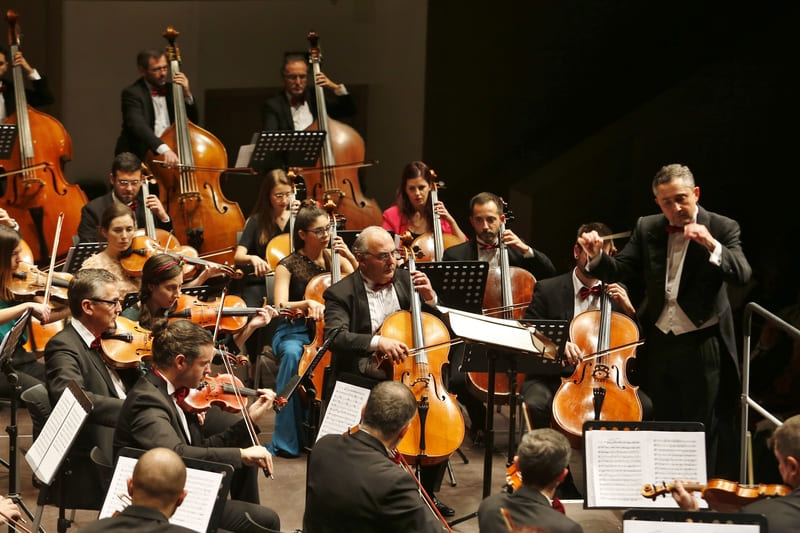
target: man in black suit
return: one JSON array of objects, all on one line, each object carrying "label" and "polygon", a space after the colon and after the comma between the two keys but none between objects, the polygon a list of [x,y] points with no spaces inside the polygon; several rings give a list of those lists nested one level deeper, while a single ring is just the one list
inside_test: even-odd
[{"label": "man in black suit", "polygon": [[21,51],[17,51],[12,61],[9,50],[5,45],[0,45],[0,123],[4,123],[10,115],[16,113],[16,104],[15,89],[12,79],[5,79],[11,62],[15,66],[21,66],[25,74],[32,84],[32,89],[25,89],[26,100],[29,105],[36,107],[52,104],[55,100],[45,78],[34,68],[28,64]]},{"label": "man in black suit", "polygon": [[[284,91],[265,100],[262,107],[262,130],[304,130],[316,120],[318,110],[315,87],[307,85],[308,65],[304,56],[300,54],[286,54],[281,70]],[[354,101],[344,85],[332,81],[321,71],[315,78],[315,84],[328,89],[325,102],[329,117],[337,119],[354,115],[356,110]]]},{"label": "man in black suit", "polygon": [[171,219],[157,196],[151,193],[144,199],[142,193],[142,169],[140,159],[130,152],[123,152],[116,155],[112,164],[110,179],[112,190],[106,194],[94,199],[82,207],[78,232],[79,242],[100,242],[104,240],[99,230],[102,215],[106,208],[115,202],[123,203],[132,209],[136,215],[136,226],[142,229],[145,225],[145,206],[152,211],[156,228],[172,231],[173,227]]},{"label": "man in black suit", "polygon": [[83,269],[76,273],[70,283],[68,292],[69,306],[73,317],[71,323],[49,341],[45,348],[45,366],[48,390],[51,402],[54,406],[70,382],[75,381],[94,405],[69,454],[70,466],[68,472],[69,500],[75,508],[99,509],[105,495],[97,470],[89,457],[92,448],[97,445],[110,457],[114,431],[126,392],[139,375],[135,370],[118,371],[106,364],[101,355],[99,340],[102,334],[116,327],[116,319],[121,310],[119,289],[116,278],[109,272],[99,269]]},{"label": "man in black suit", "polygon": [[[378,380],[387,379],[383,366],[379,366],[374,353],[383,354],[383,359],[401,363],[408,355],[409,348],[405,343],[376,333],[386,318],[397,310],[409,310],[411,303],[411,280],[422,299],[428,304],[435,304],[436,295],[426,275],[418,271],[410,275],[406,269],[397,269],[398,256],[391,235],[382,228],[373,225],[361,231],[351,247],[359,263],[358,270],[327,289],[323,295],[325,302],[325,332],[327,337],[334,330],[341,330],[330,347],[333,354],[331,368],[334,376],[344,373],[354,374],[364,380],[366,386],[374,386]],[[421,474],[422,482],[444,516],[453,516],[455,511],[435,498],[433,489],[440,481],[446,463],[432,467],[423,467]]]},{"label": "man in black suit", "polygon": [[142,533],[190,533],[190,529],[169,523],[169,519],[185,499],[186,468],[181,458],[174,452],[165,448],[155,448],[144,453],[136,463],[131,477],[127,481],[127,488],[132,502],[117,515],[95,522],[81,528],[85,533],[124,532],[136,531]]},{"label": "man in black suit", "polygon": [[[637,310],[646,342],[637,353],[637,362],[642,386],[653,399],[655,420],[699,421],[704,423],[707,436],[707,464],[710,473],[717,472],[716,443],[721,429],[725,433],[719,443],[735,443],[735,430],[732,426],[732,415],[719,420],[731,426],[718,424],[717,408],[732,408],[737,381],[738,365],[731,309],[726,284],[744,285],[751,278],[751,268],[742,250],[739,225],[735,220],[707,211],[697,204],[700,192],[688,167],[674,164],[661,168],[653,179],[652,190],[662,213],[639,218],[628,243],[620,254],[613,257],[603,251],[603,241],[596,231],[584,233],[577,241],[589,256],[588,270],[600,279],[607,281],[644,279],[646,304]],[[728,458],[721,455],[723,469],[735,453]]]},{"label": "man in black suit", "polygon": [[504,533],[509,530],[504,521],[501,509],[507,510],[515,527],[530,526],[552,533],[576,533],[584,531],[580,525],[566,516],[563,504],[554,497],[556,488],[566,477],[571,450],[568,440],[560,433],[547,427],[530,431],[524,434],[519,445],[515,459],[515,464],[522,477],[522,485],[511,494],[501,493],[489,496],[481,504],[478,511],[480,533]]},{"label": "man in black suit", "polygon": [[122,91],[121,104],[123,120],[122,129],[115,148],[115,155],[124,152],[132,152],[143,161],[148,151],[160,155],[167,166],[173,167],[179,163],[178,155],[159,138],[174,121],[173,83],[182,86],[188,120],[196,122],[198,115],[196,103],[191,92],[188,78],[181,72],[175,73],[171,82],[167,82],[169,67],[164,51],[148,49],[139,53],[137,57],[137,65],[141,78]]},{"label": "man in black suit", "polygon": [[308,533],[330,533],[362,531],[407,532],[442,532],[442,525],[425,506],[411,473],[398,468],[386,451],[395,449],[409,428],[417,409],[416,401],[409,388],[399,382],[384,381],[373,388],[363,409],[358,431],[349,435],[326,435],[315,444],[309,459],[303,530]]},{"label": "man in black suit", "polygon": [[[147,450],[157,447],[167,447],[182,456],[230,464],[240,473],[257,484],[257,477],[251,476],[241,467],[255,467],[272,471],[272,457],[264,446],[252,443],[245,420],[241,419],[215,435],[204,436],[197,414],[185,410],[183,401],[189,390],[198,388],[208,374],[215,350],[211,334],[194,323],[184,320],[173,321],[154,331],[152,370],[143,376],[130,391],[122,407],[114,437],[114,454],[125,446]],[[243,486],[242,491],[247,490],[251,501],[232,499],[226,503],[219,526],[228,531],[260,531],[258,527],[280,530],[280,520],[274,510],[250,502],[257,497],[257,490]],[[260,388],[258,398],[249,405],[248,412],[253,420],[260,418],[272,407],[274,392]],[[256,426],[255,433],[261,432]]]}]

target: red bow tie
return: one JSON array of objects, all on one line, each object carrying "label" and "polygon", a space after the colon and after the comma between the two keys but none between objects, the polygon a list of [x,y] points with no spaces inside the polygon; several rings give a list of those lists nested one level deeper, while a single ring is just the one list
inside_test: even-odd
[{"label": "red bow tie", "polygon": [[173,392],[173,396],[176,402],[179,406],[183,407],[184,401],[189,392],[189,387],[180,387]]},{"label": "red bow tie", "polygon": [[94,338],[90,344],[90,349],[94,349],[99,350],[101,349],[101,336],[98,336]]},{"label": "red bow tie", "polygon": [[482,250],[490,250],[499,249],[499,243],[488,245],[483,244],[479,243],[479,249]]},{"label": "red bow tie", "polygon": [[683,226],[680,226],[666,225],[665,228],[666,231],[671,234],[674,233],[679,233],[683,234],[684,230]]},{"label": "red bow tie", "polygon": [[151,89],[151,92],[152,96],[160,96],[165,97],[167,93],[167,89],[166,85],[162,85],[164,86],[155,87]]},{"label": "red bow tie", "polygon": [[377,292],[389,287],[393,285],[393,280],[380,284],[378,284],[371,288],[372,291]]},{"label": "red bow tie", "polygon": [[304,94],[299,96],[292,96],[290,99],[290,105],[293,107],[297,107],[303,105],[305,102],[305,98]]},{"label": "red bow tie", "polygon": [[557,498],[553,498],[552,503],[552,508],[557,511],[563,514],[565,514],[565,508],[562,502]]},{"label": "red bow tie", "polygon": [[133,200],[129,205],[128,203],[128,207],[135,213],[138,207],[138,202],[137,200]]},{"label": "red bow tie", "polygon": [[585,300],[590,294],[597,295],[601,293],[602,289],[600,283],[590,288],[584,286],[579,289],[579,295],[581,300]]}]

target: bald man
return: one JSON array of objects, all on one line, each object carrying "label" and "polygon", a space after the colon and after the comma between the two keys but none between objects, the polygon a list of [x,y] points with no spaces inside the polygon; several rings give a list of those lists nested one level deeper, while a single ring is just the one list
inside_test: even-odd
[{"label": "bald man", "polygon": [[193,531],[184,527],[170,524],[168,520],[185,499],[186,468],[181,458],[174,452],[166,448],[153,448],[142,455],[134,468],[132,476],[127,482],[128,490],[132,503],[116,516],[101,520],[80,529],[88,533],[137,531],[143,533],[167,532],[172,533],[187,533]]}]

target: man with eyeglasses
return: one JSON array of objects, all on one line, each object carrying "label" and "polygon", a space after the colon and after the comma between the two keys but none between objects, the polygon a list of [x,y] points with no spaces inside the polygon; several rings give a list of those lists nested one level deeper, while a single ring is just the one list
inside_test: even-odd
[{"label": "man with eyeglasses", "polygon": [[64,481],[70,492],[70,504],[76,508],[99,509],[105,495],[103,484],[89,456],[92,447],[97,446],[110,457],[113,444],[113,434],[126,393],[138,377],[137,369],[117,370],[107,365],[103,358],[99,343],[102,334],[114,329],[121,309],[119,289],[114,275],[102,269],[82,269],[75,274],[68,288],[68,303],[73,318],[70,324],[52,338],[45,347],[46,382],[51,402],[54,406],[71,381],[75,382],[92,402],[93,407],[68,455],[69,462]]},{"label": "man with eyeglasses", "polygon": [[111,191],[91,201],[82,207],[80,223],[78,229],[79,242],[99,242],[105,240],[99,230],[100,222],[102,215],[106,208],[116,202],[124,204],[134,211],[136,218],[136,226],[141,228],[145,226],[145,206],[152,211],[156,228],[162,229],[169,232],[173,229],[172,221],[156,194],[150,194],[144,199],[142,193],[142,170],[140,158],[129,152],[124,152],[119,154],[114,158],[109,179],[112,187]]},{"label": "man with eyeglasses", "polygon": [[148,49],[140,52],[137,56],[137,65],[141,78],[122,91],[121,102],[123,120],[122,127],[115,149],[115,155],[124,152],[132,152],[143,160],[148,151],[160,155],[167,166],[174,167],[179,163],[178,155],[159,138],[174,120],[174,102],[172,93],[173,83],[180,85],[183,89],[188,121],[197,122],[198,113],[195,101],[191,92],[189,81],[184,73],[179,72],[174,75],[172,81],[168,81],[169,67],[165,53],[160,50]]},{"label": "man with eyeglasses", "polygon": [[[314,84],[308,87],[308,62],[303,54],[293,53],[285,56],[281,71],[284,91],[264,101],[262,108],[262,117],[263,130],[304,130],[316,120],[318,110]],[[337,84],[320,71],[315,78],[314,83],[327,89],[325,102],[328,113],[332,118],[337,119],[354,115],[356,111],[354,100],[343,84]]]}]

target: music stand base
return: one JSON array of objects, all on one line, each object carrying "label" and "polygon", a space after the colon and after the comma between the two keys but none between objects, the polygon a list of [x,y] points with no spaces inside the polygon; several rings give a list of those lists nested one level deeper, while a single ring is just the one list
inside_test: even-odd
[{"label": "music stand base", "polygon": [[448,525],[452,527],[458,524],[477,517],[479,512],[475,511],[471,513],[462,517],[460,517],[448,522]]}]

